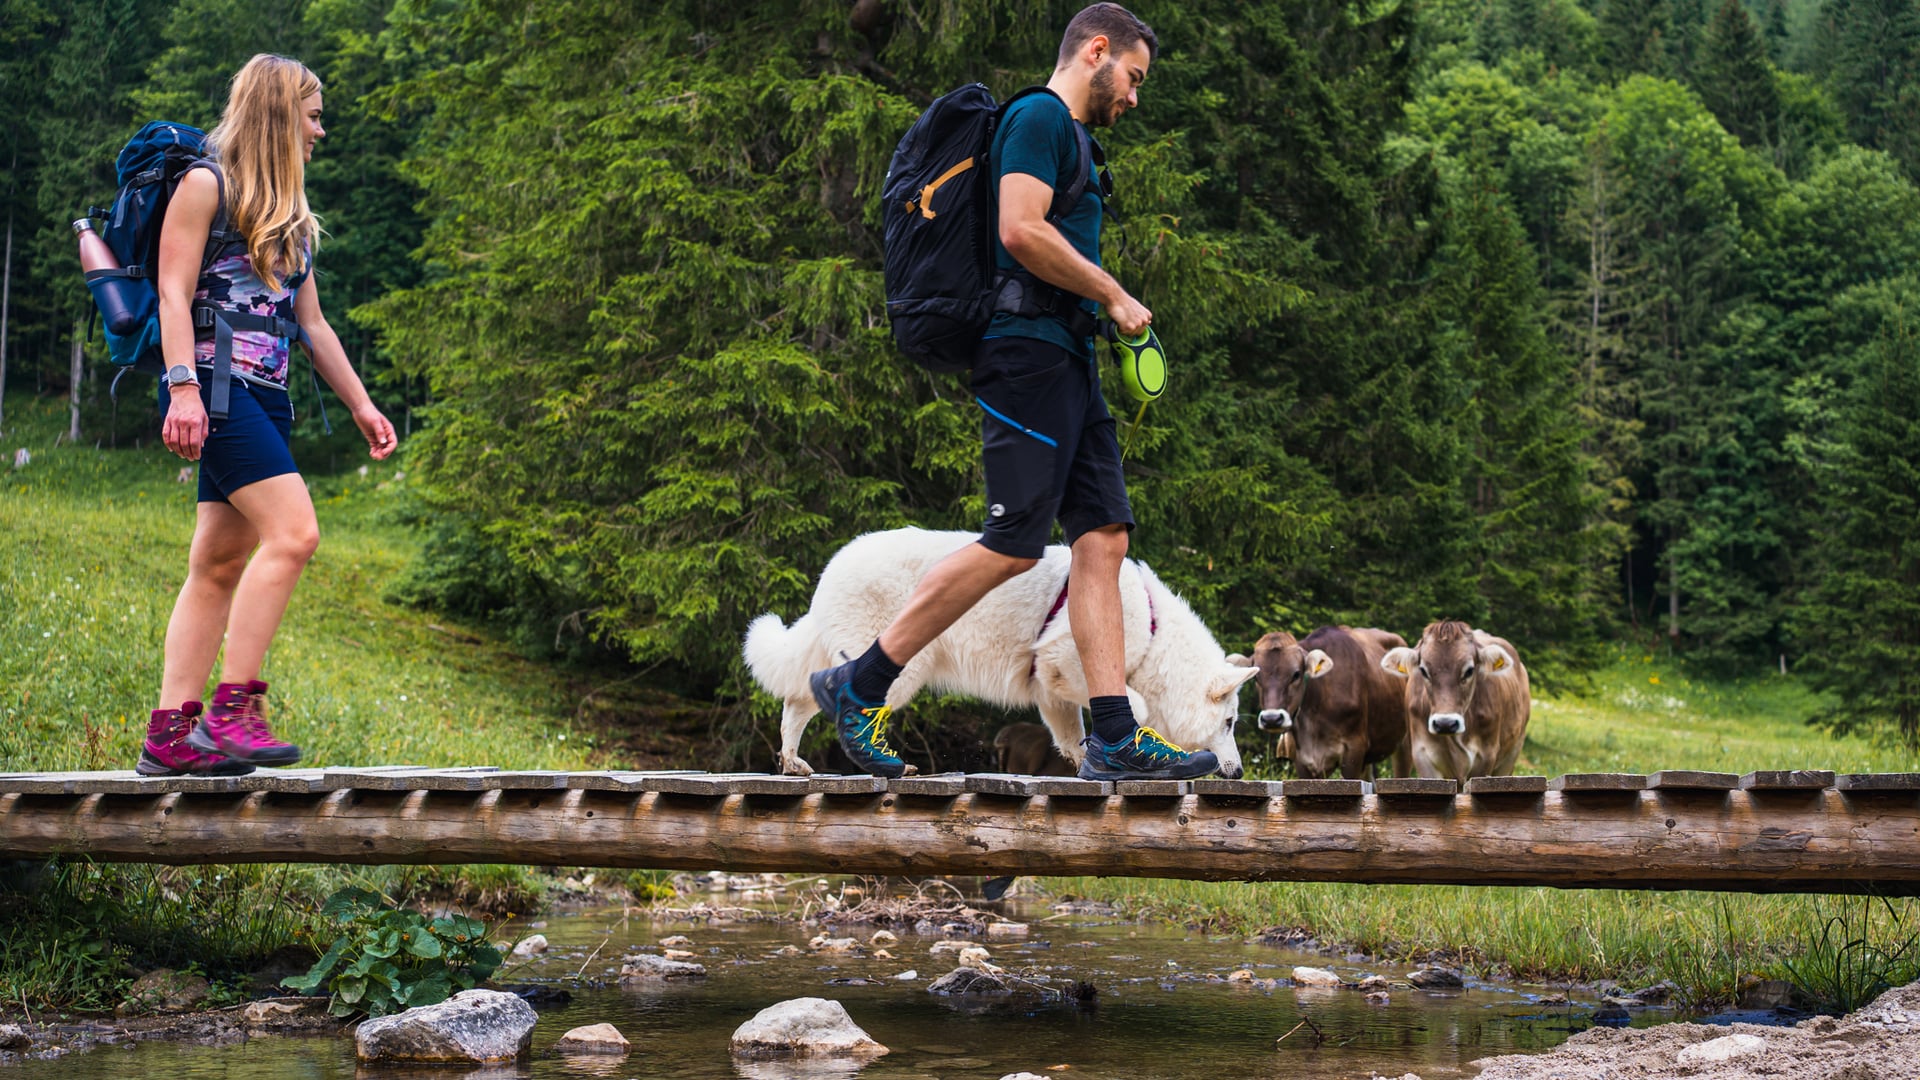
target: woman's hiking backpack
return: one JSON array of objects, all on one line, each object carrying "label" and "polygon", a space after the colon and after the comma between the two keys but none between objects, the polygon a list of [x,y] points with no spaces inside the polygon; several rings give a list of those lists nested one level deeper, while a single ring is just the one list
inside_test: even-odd
[{"label": "woman's hiking backpack", "polygon": [[[121,150],[116,160],[117,193],[111,208],[92,208],[92,213],[106,221],[100,233],[121,267],[90,271],[85,275],[99,311],[115,313],[113,318],[101,318],[111,361],[119,370],[113,385],[129,370],[159,375],[166,370],[160,342],[157,290],[153,275],[158,262],[161,233],[168,204],[182,177],[194,167],[208,168],[220,186],[220,200],[199,269],[203,277],[214,261],[231,250],[245,248],[245,238],[229,228],[222,173],[207,156],[206,134],[195,126],[155,120],[144,125]],[[196,338],[212,338],[216,343],[213,376],[209,386],[209,415],[224,419],[228,413],[231,373],[231,341],[234,330],[258,331],[305,342],[307,337],[293,320],[271,318],[229,309],[209,301],[195,300],[192,310]]]},{"label": "woman's hiking backpack", "polygon": [[[886,306],[894,339],[900,350],[932,372],[956,372],[970,368],[977,347],[991,320],[1002,280],[994,265],[997,193],[989,160],[995,133],[1007,107],[1026,95],[1052,92],[1044,87],[1030,87],[999,104],[985,84],[972,83],[936,99],[913,124],[897,146],[883,185],[883,263]],[[1053,219],[1075,205],[1085,190],[1090,146],[1082,131],[1076,182],[1056,194],[1048,216]]]}]

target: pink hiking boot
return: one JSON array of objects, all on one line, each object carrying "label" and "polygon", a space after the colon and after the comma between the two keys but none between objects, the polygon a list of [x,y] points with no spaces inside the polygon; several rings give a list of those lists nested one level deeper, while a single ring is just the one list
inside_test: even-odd
[{"label": "pink hiking boot", "polygon": [[221,754],[239,761],[272,766],[290,765],[301,759],[299,746],[276,739],[262,714],[267,683],[256,679],[245,683],[222,683],[217,686],[211,708],[205,721],[187,737],[187,744],[204,752]]},{"label": "pink hiking boot", "polygon": [[189,744],[188,739],[203,708],[201,701],[187,701],[178,709],[153,710],[150,714],[149,726],[136,771],[145,776],[216,775],[243,775],[254,771],[254,765],[231,759],[224,754],[205,752]]}]

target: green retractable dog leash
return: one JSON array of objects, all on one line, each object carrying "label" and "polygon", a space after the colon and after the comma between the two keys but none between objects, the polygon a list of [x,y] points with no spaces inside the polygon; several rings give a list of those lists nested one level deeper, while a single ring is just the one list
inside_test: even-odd
[{"label": "green retractable dog leash", "polygon": [[1135,337],[1122,336],[1117,327],[1107,323],[1107,335],[1124,383],[1130,395],[1141,404],[1121,452],[1124,460],[1143,419],[1147,406],[1164,392],[1167,382],[1167,367],[1164,349],[1150,324]]}]

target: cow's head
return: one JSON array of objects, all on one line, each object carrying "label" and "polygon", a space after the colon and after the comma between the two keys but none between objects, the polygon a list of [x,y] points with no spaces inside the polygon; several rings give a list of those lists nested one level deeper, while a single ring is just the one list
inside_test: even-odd
[{"label": "cow's head", "polygon": [[1409,701],[1423,687],[1430,709],[1427,721],[1428,732],[1437,735],[1459,735],[1465,732],[1466,718],[1481,679],[1511,677],[1517,663],[1505,648],[1459,621],[1443,621],[1428,625],[1417,646],[1392,649],[1382,658],[1381,667],[1391,674],[1412,680]]},{"label": "cow's head", "polygon": [[1332,667],[1332,661],[1323,650],[1304,650],[1292,635],[1284,632],[1265,634],[1256,644],[1251,663],[1256,672],[1255,678],[1259,703],[1257,722],[1260,729],[1283,731],[1291,729],[1310,679],[1325,675]]}]

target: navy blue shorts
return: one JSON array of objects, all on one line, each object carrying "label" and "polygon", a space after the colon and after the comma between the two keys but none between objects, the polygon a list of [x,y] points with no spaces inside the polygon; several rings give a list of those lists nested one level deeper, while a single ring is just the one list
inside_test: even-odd
[{"label": "navy blue shorts", "polygon": [[1040,558],[1057,518],[1069,545],[1087,532],[1111,525],[1134,526],[1123,476],[1115,423],[1104,403],[1094,361],[1048,342],[1022,337],[997,337],[984,340],[977,353],[969,384],[983,413],[982,428],[988,511],[981,542],[987,549],[1015,558]]},{"label": "navy blue shorts", "polygon": [[[228,502],[230,493],[261,480],[298,471],[291,453],[292,406],[288,391],[260,386],[235,377],[230,382],[229,415],[225,420],[212,420],[199,463],[198,502]],[[200,373],[202,406],[208,403],[210,372]],[[161,411],[163,418],[170,404],[170,393],[164,384],[160,388]]]}]

